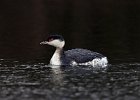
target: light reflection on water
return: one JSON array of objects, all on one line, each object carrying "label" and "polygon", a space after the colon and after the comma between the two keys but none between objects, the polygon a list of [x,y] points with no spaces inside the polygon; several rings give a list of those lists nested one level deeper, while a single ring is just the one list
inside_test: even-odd
[{"label": "light reflection on water", "polygon": [[100,69],[96,70],[95,68],[88,66],[65,66],[58,68],[52,69],[44,63],[24,63],[17,61],[0,59],[0,64],[0,99],[7,100],[26,100],[38,100],[36,99],[45,100],[69,100],[73,99],[78,100],[111,100],[109,99],[118,100],[138,100],[140,97],[140,87],[139,83],[140,69],[140,63],[125,63],[119,64],[109,65],[107,69]]}]

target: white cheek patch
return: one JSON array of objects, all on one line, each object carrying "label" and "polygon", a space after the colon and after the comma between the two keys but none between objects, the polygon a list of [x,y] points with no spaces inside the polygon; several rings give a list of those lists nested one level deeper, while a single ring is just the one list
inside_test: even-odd
[{"label": "white cheek patch", "polygon": [[62,48],[64,46],[65,42],[63,41],[58,40],[54,40],[47,43],[50,45],[51,45],[55,47]]}]

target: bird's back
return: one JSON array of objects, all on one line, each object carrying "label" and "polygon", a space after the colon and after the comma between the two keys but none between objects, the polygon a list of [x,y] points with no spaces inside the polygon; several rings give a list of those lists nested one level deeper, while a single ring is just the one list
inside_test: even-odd
[{"label": "bird's back", "polygon": [[65,56],[68,60],[72,60],[78,63],[82,63],[86,62],[91,61],[96,58],[100,58],[105,57],[101,54],[96,52],[93,52],[89,50],[85,49],[72,49],[64,52]]}]

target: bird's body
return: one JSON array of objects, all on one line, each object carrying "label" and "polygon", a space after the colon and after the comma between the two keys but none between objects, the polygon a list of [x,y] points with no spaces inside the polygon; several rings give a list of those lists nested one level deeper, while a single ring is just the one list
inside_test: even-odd
[{"label": "bird's body", "polygon": [[66,53],[64,53],[67,59],[68,58],[72,60],[73,60],[78,63],[82,63],[86,62],[91,61],[96,58],[100,58],[99,59],[103,57],[103,55],[99,54],[100,53],[89,51],[91,50],[83,49],[74,49],[70,50],[64,52]]},{"label": "bird's body", "polygon": [[53,46],[56,47],[56,50],[51,59],[50,62],[51,65],[88,65],[97,66],[106,67],[108,62],[107,57],[106,57],[99,53],[95,52],[85,49],[78,48],[69,50],[67,51],[63,51],[63,47],[65,43],[65,42],[62,36],[57,35],[53,36],[55,35],[51,36],[50,36],[47,41],[43,42],[40,43],[43,44],[48,44]]}]

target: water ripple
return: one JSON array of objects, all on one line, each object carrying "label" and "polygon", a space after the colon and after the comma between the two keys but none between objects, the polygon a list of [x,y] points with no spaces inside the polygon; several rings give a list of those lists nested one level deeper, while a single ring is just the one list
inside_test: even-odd
[{"label": "water ripple", "polygon": [[124,99],[131,100],[135,99],[138,100],[140,96],[140,84],[139,86],[140,80],[140,63],[125,63],[110,65],[105,69],[100,69],[98,68],[96,69],[90,66],[63,66],[59,68],[52,69],[44,63],[23,63],[19,61],[6,60],[2,59],[0,61],[0,92],[0,99],[7,100],[26,100],[35,100],[39,99],[44,100],[53,100],[51,99],[60,100],[94,100],[92,99],[99,100],[104,99],[109,100],[113,99],[114,100]]}]

